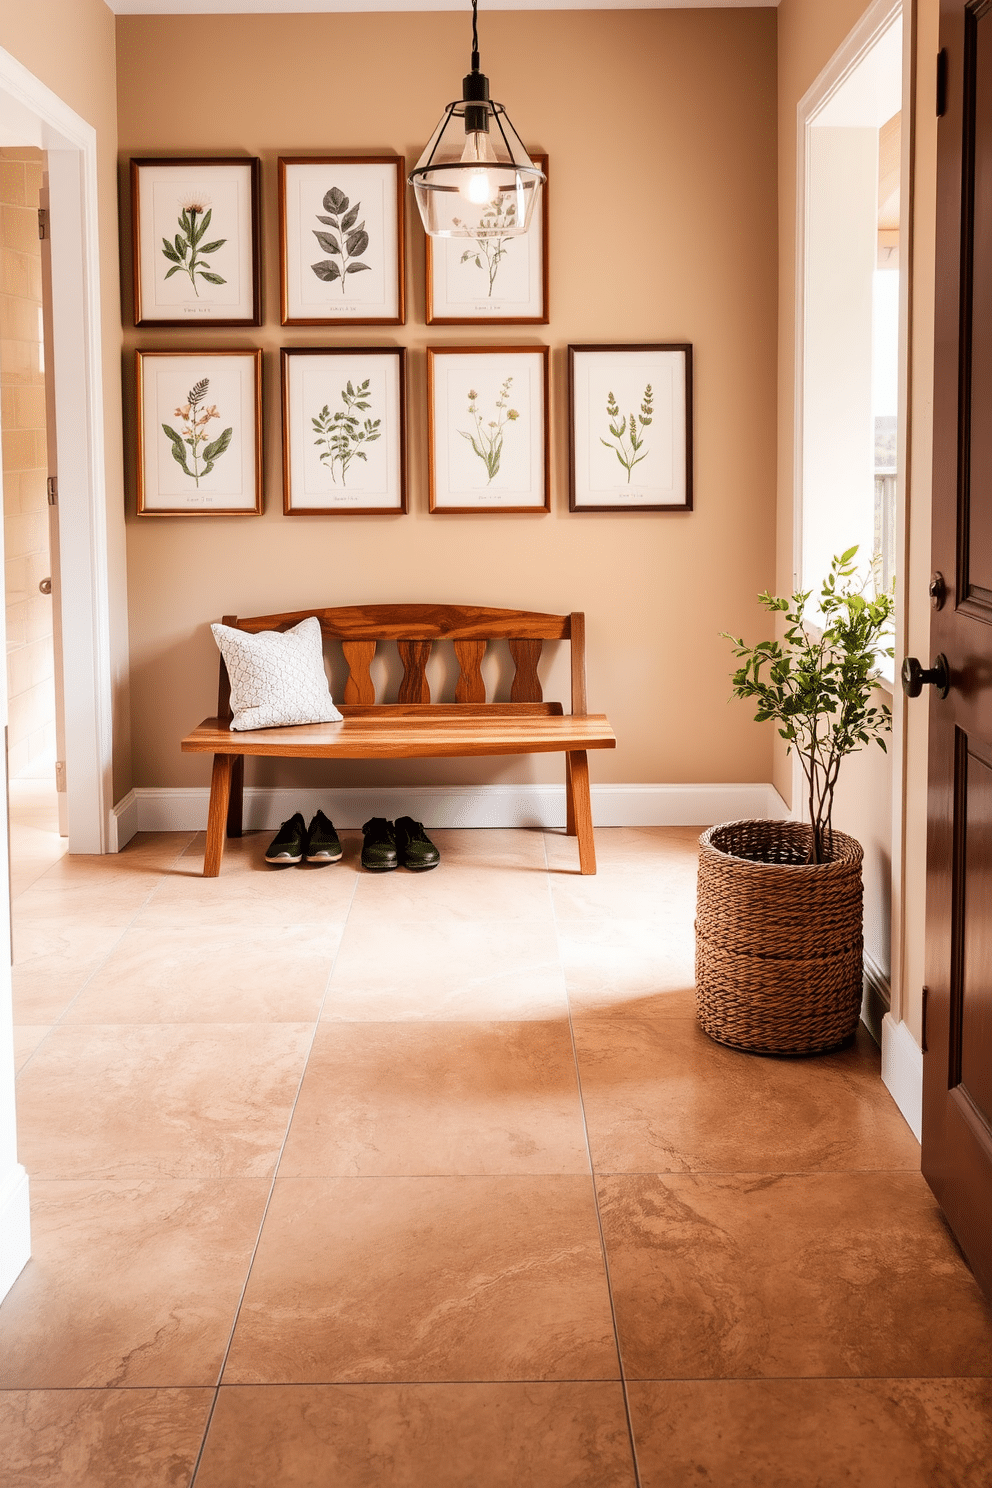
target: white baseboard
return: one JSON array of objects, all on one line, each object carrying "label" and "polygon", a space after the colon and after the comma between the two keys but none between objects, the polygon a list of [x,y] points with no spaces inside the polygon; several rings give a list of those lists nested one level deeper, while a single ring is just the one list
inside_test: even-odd
[{"label": "white baseboard", "polygon": [[891,1006],[891,993],[889,977],[870,953],[866,951],[863,958],[863,997],[861,1017],[876,1043],[881,1047],[883,1021]]},{"label": "white baseboard", "polygon": [[923,1052],[904,1022],[895,1020],[891,1013],[886,1013],[882,1022],[882,1079],[918,1141],[922,1138]]},{"label": "white baseboard", "polygon": [[139,811],[136,791],[132,790],[113,807],[109,821],[108,838],[108,850],[113,853],[119,852],[140,828],[138,824]]},{"label": "white baseboard", "polygon": [[[476,828],[510,827],[563,828],[565,824],[564,786],[521,784],[513,785],[386,787],[380,788],[318,788],[246,787],[244,795],[244,828],[271,831],[298,810],[308,817],[320,807],[340,828],[357,828],[371,816],[411,815],[429,828],[459,827]],[[789,816],[787,807],[772,785],[763,783],[679,785],[602,784],[591,787],[595,826],[704,825],[741,818],[766,819]],[[136,831],[203,830],[207,824],[208,788],[138,788],[131,792],[113,810],[118,851]]]},{"label": "white baseboard", "polygon": [[29,1187],[27,1174],[21,1164],[13,1164],[0,1190],[0,1301],[6,1295],[30,1257]]}]

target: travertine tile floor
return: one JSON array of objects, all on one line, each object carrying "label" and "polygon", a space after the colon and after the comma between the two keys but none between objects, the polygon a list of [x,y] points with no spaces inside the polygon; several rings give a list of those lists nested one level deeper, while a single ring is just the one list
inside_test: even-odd
[{"label": "travertine tile floor", "polygon": [[142,837],[112,860],[66,859],[35,787],[15,782],[15,918],[21,1153],[33,1181],[34,1257],[0,1310],[0,1479],[6,1488],[545,1488],[987,1488],[992,1481],[992,1317],[919,1175],[919,1149],[880,1081],[878,1051],[863,1032],[856,1048],[809,1063],[758,1060],[717,1047],[696,1029],[691,1001],[695,830],[600,831],[598,877],[578,877],[574,842],[541,832],[438,832],[443,862],[434,874],[361,875],[354,833],[341,866],[270,871],[261,860],[267,835],[232,844],[219,880],[200,879],[202,840],[187,834]]}]

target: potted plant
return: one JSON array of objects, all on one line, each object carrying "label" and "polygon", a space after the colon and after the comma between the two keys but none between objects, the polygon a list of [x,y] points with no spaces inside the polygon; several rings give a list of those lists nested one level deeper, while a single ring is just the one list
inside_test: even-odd
[{"label": "potted plant", "polygon": [[806,617],[812,591],[797,591],[788,600],[763,593],[758,600],[772,615],[784,617],[784,638],[750,645],[727,633],[739,665],[733,676],[733,697],[757,700],[756,721],[774,720],[790,754],[794,750],[802,765],[809,821],[737,821],[713,827],[701,836],[696,931],[696,1006],[701,1027],[718,1042],[757,1053],[812,1054],[840,1046],[856,1033],[862,997],[862,849],[854,839],[832,827],[834,794],[842,759],[874,741],[885,749],[884,735],[891,727],[890,709],[874,702],[879,655],[893,653],[884,643],[893,612],[892,592],[874,592],[874,575],[859,579],[853,548],[834,558],[821,590],[817,620]]}]

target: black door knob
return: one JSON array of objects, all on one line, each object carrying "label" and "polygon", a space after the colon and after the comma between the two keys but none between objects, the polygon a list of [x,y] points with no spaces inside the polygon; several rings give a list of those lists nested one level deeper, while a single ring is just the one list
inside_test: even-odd
[{"label": "black door knob", "polygon": [[901,672],[902,687],[907,697],[914,698],[920,695],[925,685],[935,686],[939,697],[943,698],[947,696],[950,686],[950,671],[946,656],[939,654],[930,669],[924,669],[916,657],[905,657]]}]

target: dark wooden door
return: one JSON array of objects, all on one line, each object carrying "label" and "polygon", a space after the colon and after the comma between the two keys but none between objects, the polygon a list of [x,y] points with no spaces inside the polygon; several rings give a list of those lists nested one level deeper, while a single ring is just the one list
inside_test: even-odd
[{"label": "dark wooden door", "polygon": [[944,699],[931,687],[928,822],[927,993],[925,1016],[923,1170],[981,1284],[992,1295],[992,0],[941,0],[943,117],[939,121],[933,521],[933,568],[943,576],[945,591],[934,595],[930,653],[947,657],[951,686]]}]

